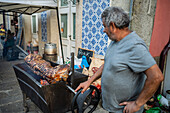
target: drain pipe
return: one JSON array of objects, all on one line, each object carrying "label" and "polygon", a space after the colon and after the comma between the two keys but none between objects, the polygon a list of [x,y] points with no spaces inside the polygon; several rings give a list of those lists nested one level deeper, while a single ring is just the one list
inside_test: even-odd
[{"label": "drain pipe", "polygon": [[[131,0],[130,0],[130,4],[129,17],[131,23],[132,18],[132,14],[133,2],[135,1]],[[129,23],[129,30],[131,26],[130,25]]]},{"label": "drain pipe", "polygon": [[59,13],[58,10],[59,12],[58,7],[56,7],[57,20],[58,24],[59,35],[60,41],[61,52],[62,56],[63,64],[65,63],[64,58],[64,56],[62,44],[62,40],[61,36],[60,25]]},{"label": "drain pipe", "polygon": [[[5,11],[2,12],[3,16],[3,21],[4,29],[6,29],[6,25],[5,16]],[[5,34],[6,36],[6,33]]]}]

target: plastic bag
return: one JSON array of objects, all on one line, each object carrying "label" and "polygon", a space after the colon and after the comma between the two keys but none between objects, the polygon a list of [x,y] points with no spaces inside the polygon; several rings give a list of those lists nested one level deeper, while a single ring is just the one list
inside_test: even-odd
[{"label": "plastic bag", "polygon": [[151,108],[148,110],[144,112],[146,113],[161,113],[161,109],[158,107],[155,107]]}]

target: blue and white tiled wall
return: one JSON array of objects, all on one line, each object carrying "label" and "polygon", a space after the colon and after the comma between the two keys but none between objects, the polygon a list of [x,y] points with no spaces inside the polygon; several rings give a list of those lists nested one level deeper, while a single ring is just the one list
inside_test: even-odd
[{"label": "blue and white tiled wall", "polygon": [[82,21],[82,48],[90,49],[95,51],[95,54],[101,55],[105,55],[105,53],[107,49],[108,41],[108,37],[103,31],[104,27],[103,27],[101,18],[101,14],[106,7],[110,6],[110,0],[83,0],[83,4]]},{"label": "blue and white tiled wall", "polygon": [[41,13],[41,29],[42,41],[47,42],[47,11],[45,11]]},{"label": "blue and white tiled wall", "polygon": [[23,26],[23,19],[21,14],[19,17],[19,27],[22,28]]}]

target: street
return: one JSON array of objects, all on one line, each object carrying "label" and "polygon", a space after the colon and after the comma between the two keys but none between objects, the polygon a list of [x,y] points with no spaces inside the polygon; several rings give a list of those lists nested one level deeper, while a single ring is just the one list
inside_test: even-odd
[{"label": "street", "polygon": [[[12,66],[16,64],[24,62],[24,60],[7,61],[4,59],[0,59],[0,113],[24,113],[23,101],[23,97],[22,92],[20,88],[15,74]],[[27,113],[42,113],[42,111],[29,99],[27,99],[26,102],[28,106],[29,110]],[[98,105],[98,106],[94,112],[95,113],[109,113],[107,112],[101,108],[101,105]],[[71,111],[70,111],[66,113],[71,113]]]}]

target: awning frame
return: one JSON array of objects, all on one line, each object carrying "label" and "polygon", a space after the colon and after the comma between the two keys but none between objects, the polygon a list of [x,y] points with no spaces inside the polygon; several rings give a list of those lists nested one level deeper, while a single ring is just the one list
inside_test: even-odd
[{"label": "awning frame", "polygon": [[[13,3],[5,2],[1,2],[0,0],[0,14],[6,15],[9,16],[13,16],[15,15],[5,14],[7,12],[19,13],[21,15],[18,15],[18,17],[22,15],[22,14],[31,15],[35,13],[37,13],[42,9],[43,9],[42,11],[53,9],[54,9],[56,10],[57,18],[59,32],[60,44],[61,50],[63,62],[64,65],[64,57],[62,43],[61,35],[60,26],[59,15],[58,11],[58,7],[56,6],[57,7],[53,6],[53,7],[41,5],[37,6],[39,5],[34,6],[36,5],[26,4]],[[36,10],[30,13],[26,12],[31,8],[36,8]],[[17,7],[18,8],[16,8],[8,9],[4,7],[9,7],[11,6],[15,6]],[[19,7],[16,6],[19,6],[20,5],[25,5],[24,7],[22,6],[23,7]],[[22,11],[21,9],[24,9],[25,7],[26,9]]]},{"label": "awning frame", "polygon": [[[21,5],[23,5],[23,4],[16,3],[15,3],[8,4],[10,3],[4,5],[0,5],[0,13],[3,12],[11,12],[20,13],[19,17],[22,13],[23,14],[31,15],[38,12],[39,10],[44,9],[44,10],[57,9],[55,7],[43,6],[39,6],[29,5],[25,4],[24,5],[27,5],[25,6],[16,8],[8,9],[3,8],[5,7],[9,7],[13,6],[13,7]],[[36,10],[30,13],[26,12],[28,10],[32,8],[35,8]],[[3,4],[5,2],[0,2],[0,4]],[[10,15],[6,14],[4,15],[12,16],[14,15]],[[24,11],[20,10],[22,9],[26,9]],[[1,9],[2,8],[4,9]]]}]

